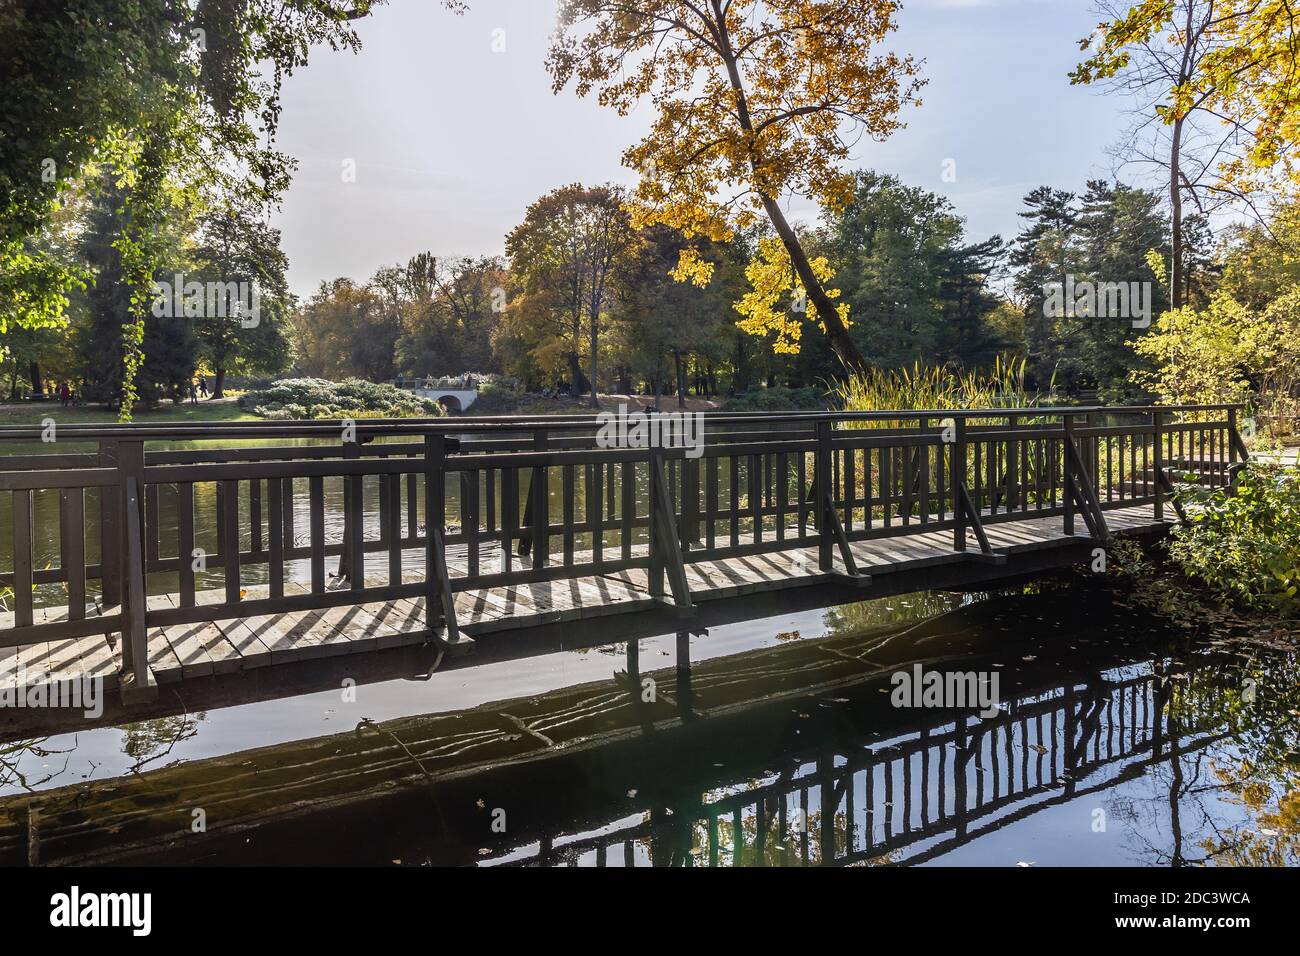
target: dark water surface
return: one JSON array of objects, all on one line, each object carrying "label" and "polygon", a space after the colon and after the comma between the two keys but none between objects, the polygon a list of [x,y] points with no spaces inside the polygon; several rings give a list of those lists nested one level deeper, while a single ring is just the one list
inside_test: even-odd
[{"label": "dark water surface", "polygon": [[[632,655],[625,643],[437,672],[427,680],[396,680],[301,696],[0,745],[0,860],[12,861],[17,833],[33,800],[40,811],[42,856],[54,861],[537,865],[764,865],[930,863],[969,865],[1296,865],[1300,860],[1300,660],[1288,642],[1202,637],[1190,646],[1160,620],[1127,606],[1123,595],[1075,584],[1026,594],[912,595],[643,640]],[[998,686],[998,713],[894,705],[891,676],[918,663],[930,670],[967,670]],[[207,832],[192,832],[199,811]]]}]

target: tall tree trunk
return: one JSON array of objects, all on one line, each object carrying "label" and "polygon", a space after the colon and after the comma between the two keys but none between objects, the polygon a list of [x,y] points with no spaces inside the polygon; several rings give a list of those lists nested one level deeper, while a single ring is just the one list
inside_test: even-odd
[{"label": "tall tree trunk", "polygon": [[1179,186],[1180,166],[1180,150],[1183,120],[1179,119],[1173,124],[1170,166],[1171,236],[1171,272],[1169,286],[1170,305],[1172,310],[1180,309],[1183,301],[1183,271],[1182,208],[1181,191]]},{"label": "tall tree trunk", "polygon": [[674,349],[674,357],[677,386],[678,404],[679,408],[686,408],[686,390],[685,369],[683,364],[681,351]]},{"label": "tall tree trunk", "polygon": [[224,381],[226,374],[226,369],[219,366],[214,369],[214,383],[211,398],[216,399],[224,398]]},{"label": "tall tree trunk", "polygon": [[750,366],[748,354],[745,345],[745,335],[739,332],[736,336],[736,353],[735,362],[736,368],[733,376],[731,392],[738,394],[748,390],[750,383]]},{"label": "tall tree trunk", "polygon": [[[763,207],[789,255],[796,273],[816,311],[831,344],[841,362],[849,373],[865,372],[868,366],[830,299],[815,276],[803,247],[776,200],[763,187],[758,156],[751,153],[749,160]],[[720,42],[720,52],[726,66],[731,87],[736,96],[737,119],[743,131],[752,135],[754,131],[746,94],[730,39],[729,28],[719,2],[713,2],[716,35]]]},{"label": "tall tree trunk", "polygon": [[598,339],[599,327],[597,317],[594,313],[591,320],[590,341],[591,393],[589,406],[594,409],[599,408],[598,389],[597,383],[598,379]]},{"label": "tall tree trunk", "polygon": [[858,373],[867,371],[867,363],[840,317],[833,302],[828,296],[813,272],[808,258],[797,236],[777,202],[763,194],[762,201],[766,212],[789,255],[794,268],[838,358],[849,373]]},{"label": "tall tree trunk", "polygon": [[582,381],[583,377],[580,365],[580,360],[577,351],[575,350],[568,355],[569,361],[572,393],[575,398],[582,394]]},{"label": "tall tree trunk", "polygon": [[36,360],[31,360],[29,366],[29,374],[34,396],[43,393],[43,390],[39,365]]}]

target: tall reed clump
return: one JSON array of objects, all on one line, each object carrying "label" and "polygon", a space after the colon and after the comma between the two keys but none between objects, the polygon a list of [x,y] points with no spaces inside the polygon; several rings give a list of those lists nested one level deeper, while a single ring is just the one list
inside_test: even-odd
[{"label": "tall reed clump", "polygon": [[[893,370],[874,369],[851,375],[836,386],[832,393],[845,411],[907,411],[982,408],[1024,408],[1037,406],[1044,397],[1027,389],[1025,383],[1026,360],[1013,356],[999,356],[991,369],[955,371],[939,366],[916,363],[909,369]],[[899,421],[878,420],[860,423],[862,427],[896,427]]]}]

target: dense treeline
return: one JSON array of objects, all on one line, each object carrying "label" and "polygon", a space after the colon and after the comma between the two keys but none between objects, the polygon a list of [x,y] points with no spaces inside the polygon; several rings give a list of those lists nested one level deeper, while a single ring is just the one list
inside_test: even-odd
[{"label": "dense treeline", "polygon": [[[202,283],[252,275],[262,290],[259,321],[250,328],[237,314],[147,315],[137,387],[141,401],[183,400],[194,374],[211,374],[219,396],[227,375],[268,378],[285,373],[339,380],[496,373],[515,378],[524,389],[590,394],[592,382],[603,392],[722,397],[761,387],[807,388],[842,376],[839,359],[804,303],[787,288],[780,333],[745,320],[745,307],[772,279],[761,250],[767,234],[757,226],[723,241],[686,237],[666,225],[633,228],[621,189],[575,185],[560,188],[536,201],[504,241],[506,256],[440,258],[424,251],[363,281],[338,277],[301,303],[288,294],[279,236],[260,208],[234,198],[192,204],[167,225],[168,267],[155,277],[170,283],[176,270]],[[800,234],[803,245],[827,267],[828,287],[846,308],[852,342],[872,367],[888,369],[925,365],[959,369],[987,367],[1001,354],[1025,356],[1028,388],[1112,400],[1200,394],[1172,386],[1218,374],[1227,383],[1213,397],[1292,389],[1280,341],[1292,327],[1297,271],[1295,207],[1284,207],[1273,221],[1215,236],[1202,217],[1183,221],[1182,319],[1168,319],[1169,221],[1158,195],[1135,187],[1093,180],[1077,193],[1040,186],[1024,197],[1021,231],[1011,240],[970,238],[951,202],[889,176],[861,171],[851,202]],[[48,250],[89,278],[70,292],[67,324],[31,330],[12,327],[4,336],[6,386],[10,394],[73,382],[86,400],[115,404],[122,396],[124,322],[131,295],[113,239],[121,228],[121,187],[106,177],[74,191],[49,234]],[[1064,283],[1130,283],[1145,290],[1145,313],[1119,316],[1051,311],[1048,299]],[[1172,355],[1193,349],[1203,362],[1215,347],[1213,371],[1168,373]],[[679,273],[684,251],[707,266],[707,281],[695,282]],[[1275,330],[1270,350],[1260,345],[1263,327]],[[1256,333],[1241,336],[1256,314]]]},{"label": "dense treeline", "polygon": [[[506,257],[442,260],[423,252],[404,265],[386,267],[364,284],[345,278],[323,283],[290,322],[299,372],[328,377],[438,376],[473,371],[510,375],[532,390],[551,388],[588,394],[594,380],[599,391],[718,396],[764,386],[803,387],[842,375],[838,358],[798,295],[781,302],[797,351],[777,346],[769,329],[746,330],[739,304],[767,281],[759,252],[765,233],[756,227],[722,242],[684,236],[667,225],[633,229],[619,188],[572,185],[556,190],[534,203],[505,241]],[[1025,197],[1025,229],[1008,244],[999,236],[971,240],[950,201],[889,176],[861,171],[851,202],[800,235],[813,256],[826,259],[837,300],[847,306],[850,338],[870,365],[886,369],[928,364],[959,368],[987,366],[1005,352],[1028,355],[1031,386],[1133,395],[1130,372],[1146,363],[1127,343],[1142,331],[1123,319],[1094,316],[1044,317],[1046,288],[1068,274],[1078,281],[1146,282],[1156,316],[1168,305],[1147,256],[1167,253],[1168,224],[1155,194],[1126,186],[1091,181],[1079,195],[1042,187]],[[708,267],[708,280],[698,284],[675,274],[685,248]],[[1209,271],[1189,271],[1187,283],[1203,300]]]},{"label": "dense treeline", "polygon": [[[150,294],[143,312],[142,361],[134,375],[133,389],[139,401],[150,406],[164,399],[185,400],[196,375],[210,376],[211,394],[220,398],[228,375],[274,375],[292,364],[286,325],[294,305],[286,284],[287,259],[281,249],[279,231],[268,225],[263,211],[231,195],[180,206],[161,228],[155,240],[166,247],[153,280],[168,291],[181,280],[178,296]],[[0,336],[7,395],[54,393],[65,383],[82,400],[117,407],[124,397],[128,330],[126,320],[132,312],[133,285],[126,275],[117,241],[124,228],[124,189],[109,176],[77,184],[60,211],[56,229],[43,239],[47,256],[80,280],[69,287],[63,322],[31,329],[14,326]],[[234,294],[209,302],[209,288],[225,288],[251,290],[247,299]],[[256,316],[249,313],[254,285],[257,291]]]}]

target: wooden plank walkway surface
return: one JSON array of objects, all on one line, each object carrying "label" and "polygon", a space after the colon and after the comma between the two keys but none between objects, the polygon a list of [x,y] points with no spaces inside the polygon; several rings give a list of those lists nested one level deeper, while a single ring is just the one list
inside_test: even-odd
[{"label": "wooden plank walkway surface", "polygon": [[[430,642],[423,597],[290,612],[148,629],[148,665],[158,683],[166,683],[287,663]],[[457,592],[455,601],[460,630],[471,637],[542,625],[627,613],[662,606],[649,592],[647,571],[637,568],[605,574]],[[834,572],[820,572],[815,547],[685,563],[687,581],[693,601],[718,600],[842,579],[843,563],[837,552]],[[102,678],[108,688],[116,686],[121,663],[121,635],[96,635],[0,649],[0,689],[24,684]],[[859,574],[874,576],[972,560],[980,550],[972,534],[968,554],[953,551],[951,531],[915,532],[906,535],[855,541],[849,545]],[[1010,558],[1023,552],[1089,542],[1087,534],[1064,535],[1060,516],[993,522],[984,526],[993,550]],[[1172,523],[1172,516],[1158,522],[1150,505],[1106,510],[1105,515],[1112,534],[1148,532]],[[178,595],[166,594],[148,597],[150,609],[178,607]],[[196,593],[200,605],[224,602],[223,590]],[[241,596],[248,601],[267,597],[267,587],[248,587]],[[285,582],[286,594],[308,594],[306,584]],[[452,559],[452,575],[464,572],[464,551]],[[116,607],[90,606],[88,615],[114,614]],[[421,582],[421,573],[405,572],[404,583]]]}]

